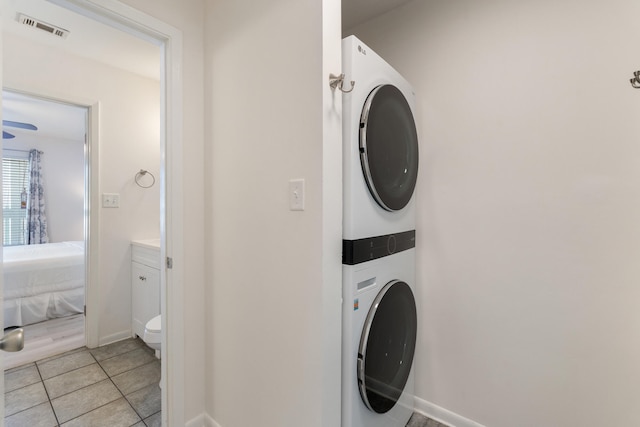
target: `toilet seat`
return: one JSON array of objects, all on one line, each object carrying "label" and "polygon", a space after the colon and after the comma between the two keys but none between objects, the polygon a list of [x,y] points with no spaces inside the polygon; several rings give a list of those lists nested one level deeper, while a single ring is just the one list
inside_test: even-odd
[{"label": "toilet seat", "polygon": [[150,346],[154,348],[160,349],[161,341],[161,315],[159,315],[146,322],[143,340]]},{"label": "toilet seat", "polygon": [[146,325],[145,328],[146,331],[157,333],[161,332],[161,315],[158,315],[149,320]]}]

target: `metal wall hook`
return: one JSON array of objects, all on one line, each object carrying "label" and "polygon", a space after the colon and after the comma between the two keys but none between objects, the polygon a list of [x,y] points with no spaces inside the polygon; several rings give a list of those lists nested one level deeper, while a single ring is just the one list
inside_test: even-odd
[{"label": "metal wall hook", "polygon": [[342,73],[338,76],[335,75],[331,73],[329,77],[329,80],[330,86],[333,90],[338,89],[344,93],[348,93],[352,91],[353,90],[355,85],[355,81],[351,81],[351,88],[347,90],[344,89],[344,81],[345,75],[346,74]]},{"label": "metal wall hook", "polygon": [[640,89],[640,71],[635,71],[634,74],[634,78],[630,79],[631,86],[637,89]]}]

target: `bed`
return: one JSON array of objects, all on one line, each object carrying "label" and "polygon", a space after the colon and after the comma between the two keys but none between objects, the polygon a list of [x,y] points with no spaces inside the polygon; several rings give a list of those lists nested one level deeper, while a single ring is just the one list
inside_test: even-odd
[{"label": "bed", "polygon": [[83,241],[69,241],[65,242],[19,246],[3,247],[4,297],[4,327],[23,326],[54,318],[63,317],[83,312],[84,308],[85,262]]}]

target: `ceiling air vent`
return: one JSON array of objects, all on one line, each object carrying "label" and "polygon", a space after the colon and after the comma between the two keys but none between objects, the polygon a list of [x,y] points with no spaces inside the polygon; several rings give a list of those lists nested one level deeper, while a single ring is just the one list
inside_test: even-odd
[{"label": "ceiling air vent", "polygon": [[67,38],[69,31],[48,23],[39,20],[23,14],[19,14],[17,19],[20,23],[31,27],[36,28],[49,33],[55,36],[62,38]]}]

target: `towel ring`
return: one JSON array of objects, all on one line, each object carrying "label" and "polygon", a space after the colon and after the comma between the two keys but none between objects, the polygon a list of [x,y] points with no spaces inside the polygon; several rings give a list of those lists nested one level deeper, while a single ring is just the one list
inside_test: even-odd
[{"label": "towel ring", "polygon": [[[155,177],[151,172],[142,169],[136,174],[134,179],[137,185],[142,188],[148,188],[152,187],[155,183]],[[142,185],[139,181],[139,179],[148,174],[151,176],[152,180],[151,184],[147,185]]]}]

